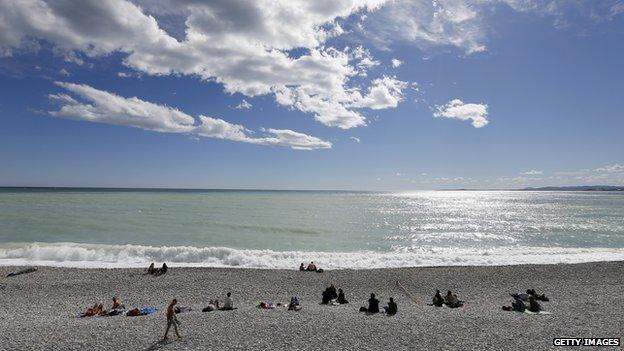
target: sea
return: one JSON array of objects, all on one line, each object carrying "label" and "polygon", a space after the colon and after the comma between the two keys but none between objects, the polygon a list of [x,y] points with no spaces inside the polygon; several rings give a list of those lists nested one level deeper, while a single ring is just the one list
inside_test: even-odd
[{"label": "sea", "polygon": [[573,263],[596,261],[624,260],[624,192],[492,191],[439,191],[383,192],[220,190],[100,189],[46,188],[0,188],[0,265],[31,265],[94,268],[143,267],[154,261],[158,266],[164,261],[170,266],[237,267],[268,269],[297,269],[300,263],[314,262],[324,269],[361,269],[424,266],[470,266]]}]

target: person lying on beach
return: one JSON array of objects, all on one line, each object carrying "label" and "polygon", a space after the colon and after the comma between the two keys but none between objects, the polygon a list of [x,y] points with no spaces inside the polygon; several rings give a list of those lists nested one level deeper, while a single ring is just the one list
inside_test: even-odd
[{"label": "person lying on beach", "polygon": [[541,311],[542,309],[542,307],[541,306],[533,296],[532,296],[530,297],[529,298],[529,305],[528,310],[531,312],[537,313]]},{"label": "person lying on beach", "polygon": [[444,298],[445,303],[448,307],[453,308],[461,307],[463,306],[463,302],[458,299],[456,295],[452,294],[453,293],[449,290]]},{"label": "person lying on beach", "polygon": [[157,270],[155,267],[155,263],[154,265],[153,261],[147,269],[145,273],[151,275],[156,274]]},{"label": "person lying on beach", "polygon": [[167,267],[166,263],[163,263],[162,267],[156,271],[155,275],[157,275],[157,276],[166,274],[168,270],[168,265]]},{"label": "person lying on beach", "polygon": [[297,311],[301,310],[302,306],[300,306],[300,303],[298,297],[294,296],[292,296],[290,302],[288,306],[288,310],[290,311],[292,310]]},{"label": "person lying on beach", "polygon": [[502,310],[510,311],[523,312],[526,310],[526,306],[522,300],[518,298],[515,298],[514,301],[511,306],[503,306]]},{"label": "person lying on beach", "polygon": [[315,264],[313,263],[315,262],[311,262],[307,267],[306,270],[309,271],[317,271],[317,268]]},{"label": "person lying on beach", "polygon": [[168,338],[168,333],[171,326],[173,326],[175,332],[178,339],[182,339],[178,331],[178,328],[179,322],[177,319],[175,312],[175,306],[177,303],[177,299],[173,299],[169,305],[166,312],[167,324],[166,330],[164,335],[163,340],[167,340]]},{"label": "person lying on beach", "polygon": [[235,309],[233,306],[233,300],[231,297],[231,292],[226,293],[226,297],[223,304],[223,307],[220,308],[220,310],[231,310]]},{"label": "person lying on beach", "polygon": [[306,269],[303,262],[302,264],[301,262],[300,268],[299,266],[299,271],[305,271]]},{"label": "person lying on beach", "polygon": [[538,300],[546,302],[549,301],[549,298],[545,296],[545,294],[538,295],[535,291],[534,289],[529,289],[524,293],[511,293],[510,295],[515,299],[517,298],[522,300],[523,301],[528,301],[531,296]]},{"label": "person lying on beach", "polygon": [[104,305],[96,303],[91,307],[87,308],[87,309],[84,313],[79,316],[82,317],[90,317],[99,315],[101,312],[102,314],[103,306]]},{"label": "person lying on beach", "polygon": [[392,297],[390,297],[389,300],[388,305],[385,307],[384,308],[385,312],[389,315],[395,315],[398,311],[398,307],[396,303],[394,301]]},{"label": "person lying on beach", "polygon": [[215,310],[218,309],[218,300],[215,301],[211,300],[210,300],[208,305],[204,308],[203,307],[202,312],[210,312]]},{"label": "person lying on beach", "polygon": [[340,288],[338,289],[338,293],[337,302],[340,304],[347,304],[349,303],[345,296],[344,292],[342,288]]},{"label": "person lying on beach", "polygon": [[442,296],[441,295],[439,290],[436,290],[436,292],[432,300],[432,302],[433,306],[440,307],[442,307],[444,304],[444,300]]},{"label": "person lying on beach", "polygon": [[276,305],[271,302],[267,302],[261,301],[259,305],[257,307],[261,309],[273,309],[280,305],[279,303]]},{"label": "person lying on beach", "polygon": [[376,298],[374,293],[371,293],[368,302],[368,307],[362,307],[360,308],[360,312],[376,313],[380,312],[379,309],[379,300],[377,299]]}]

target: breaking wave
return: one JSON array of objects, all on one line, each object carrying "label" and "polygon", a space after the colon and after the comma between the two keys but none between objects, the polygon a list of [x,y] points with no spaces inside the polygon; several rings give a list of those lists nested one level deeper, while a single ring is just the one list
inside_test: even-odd
[{"label": "breaking wave", "polygon": [[166,262],[172,266],[261,268],[266,269],[297,269],[301,262],[315,261],[320,267],[328,269],[355,269],[388,268],[423,266],[482,266],[499,265],[576,263],[600,261],[615,261],[624,260],[624,249],[595,248],[517,247],[484,249],[448,248],[433,247],[406,249],[390,252],[368,251],[346,252],[318,252],[255,250],[220,247],[161,246],[80,244],[75,243],[14,243],[0,245],[0,265],[33,265],[88,268],[145,267],[151,262]]}]

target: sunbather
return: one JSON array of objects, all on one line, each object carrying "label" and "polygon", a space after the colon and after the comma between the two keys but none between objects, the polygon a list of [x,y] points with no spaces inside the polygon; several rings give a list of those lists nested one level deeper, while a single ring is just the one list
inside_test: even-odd
[{"label": "sunbather", "polygon": [[300,303],[298,297],[294,296],[290,298],[292,299],[291,300],[288,306],[288,310],[290,310],[299,311],[301,308]]},{"label": "sunbather", "polygon": [[378,313],[379,311],[379,300],[377,299],[376,298],[374,293],[371,293],[368,302],[368,307],[361,307],[360,310],[362,312],[374,313]]},{"label": "sunbather", "polygon": [[338,289],[338,293],[337,302],[340,304],[347,304],[349,303],[348,300],[346,300],[344,292],[341,288]]},{"label": "sunbather", "polygon": [[155,267],[155,264],[152,262],[148,268],[147,267],[146,274],[147,274],[151,275],[156,274],[157,270]]},{"label": "sunbather", "polygon": [[317,268],[315,264],[313,263],[315,262],[311,262],[307,267],[306,270],[309,271],[317,271]]},{"label": "sunbather", "polygon": [[442,307],[444,304],[444,299],[441,295],[439,290],[436,290],[436,292],[432,300],[432,304],[437,307]]},{"label": "sunbather", "polygon": [[397,313],[398,311],[398,307],[396,303],[394,301],[392,297],[390,297],[388,304],[385,308],[384,306],[385,312],[389,315],[393,315]]},{"label": "sunbather", "polygon": [[119,298],[115,296],[114,298],[113,296],[113,303],[111,309],[115,310],[116,309],[121,309],[125,308],[122,304]]},{"label": "sunbather", "polygon": [[218,300],[217,300],[215,305],[215,302],[212,300],[210,300],[208,305],[204,308],[203,307],[202,312],[210,312],[215,310],[218,309]]},{"label": "sunbather", "polygon": [[304,263],[301,263],[300,267],[299,268],[300,271],[305,271],[306,269],[304,265]]},{"label": "sunbather", "polygon": [[231,297],[231,292],[226,293],[226,297],[223,304],[223,307],[220,308],[220,310],[232,310],[234,309],[233,304],[233,300]]},{"label": "sunbather", "polygon": [[456,295],[452,294],[453,293],[449,290],[444,298],[445,303],[448,307],[455,308],[463,306],[463,302],[458,299]]},{"label": "sunbather", "polygon": [[156,271],[155,275],[161,275],[166,274],[168,270],[168,265],[167,267],[166,263],[163,263],[162,267]]},{"label": "sunbather", "polygon": [[528,310],[531,312],[537,313],[542,310],[542,308],[541,306],[533,296],[530,296],[529,299],[529,305]]}]

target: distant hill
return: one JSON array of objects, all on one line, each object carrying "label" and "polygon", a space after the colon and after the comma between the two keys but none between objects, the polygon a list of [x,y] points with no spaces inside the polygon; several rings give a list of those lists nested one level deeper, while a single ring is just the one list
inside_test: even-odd
[{"label": "distant hill", "polygon": [[594,186],[562,186],[558,187],[554,186],[542,187],[528,187],[520,190],[533,191],[624,191],[624,186],[615,186],[599,185]]}]

